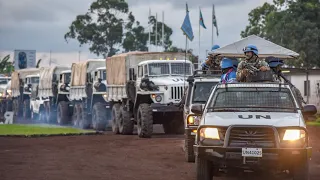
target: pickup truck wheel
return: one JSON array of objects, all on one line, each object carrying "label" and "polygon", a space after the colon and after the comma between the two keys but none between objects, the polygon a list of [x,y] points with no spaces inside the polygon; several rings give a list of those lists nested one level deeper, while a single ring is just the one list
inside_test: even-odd
[{"label": "pickup truck wheel", "polygon": [[185,158],[187,162],[195,162],[195,157],[193,147],[195,140],[195,136],[191,136],[186,134],[185,137]]},{"label": "pickup truck wheel", "polygon": [[297,161],[300,163],[296,163],[293,168],[291,173],[293,178],[293,180],[309,180],[309,164],[308,159],[306,159],[302,161]]},{"label": "pickup truck wheel", "polygon": [[131,119],[132,115],[130,111],[126,111],[123,106],[120,109],[119,126],[119,130],[120,134],[126,135],[130,135],[133,134],[134,127],[134,123]]},{"label": "pickup truck wheel", "polygon": [[98,102],[96,103],[95,103],[92,109],[92,121],[93,129],[97,130],[98,131],[105,131],[107,124],[107,118],[106,107],[102,103]]},{"label": "pickup truck wheel", "polygon": [[26,120],[30,118],[31,116],[30,104],[30,100],[29,99],[25,99],[27,100],[24,100],[23,105],[23,116],[24,120]]},{"label": "pickup truck wheel", "polygon": [[86,129],[90,128],[90,124],[91,124],[87,116],[86,110],[83,103],[79,103],[78,110],[79,110],[78,115],[79,119],[78,120],[80,128],[85,129]]},{"label": "pickup truck wheel", "polygon": [[64,125],[68,123],[69,121],[69,115],[68,111],[69,107],[68,103],[64,101],[60,101],[62,102],[59,102],[57,109],[57,123],[60,125]]},{"label": "pickup truck wheel", "polygon": [[137,116],[137,124],[138,136],[142,138],[151,138],[153,131],[153,114],[152,109],[149,104],[144,103],[139,105]]},{"label": "pickup truck wheel", "polygon": [[112,121],[111,119],[112,127],[112,132],[115,134],[119,134],[119,125],[118,121],[119,123],[120,111],[120,104],[117,103],[113,105],[112,108]]},{"label": "pickup truck wheel", "polygon": [[196,156],[195,160],[196,164],[196,168],[197,180],[211,180],[213,179],[212,166],[212,162],[204,158],[197,156]]}]

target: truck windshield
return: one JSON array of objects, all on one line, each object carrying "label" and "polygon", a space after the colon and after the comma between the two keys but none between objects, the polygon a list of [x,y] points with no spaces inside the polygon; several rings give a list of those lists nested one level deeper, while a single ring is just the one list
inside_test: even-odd
[{"label": "truck windshield", "polygon": [[187,75],[191,75],[191,64],[189,63],[171,63],[171,74],[174,75],[182,75],[186,74]]},{"label": "truck windshield", "polygon": [[243,112],[247,111],[252,112],[296,112],[297,108],[294,102],[294,99],[289,89],[285,88],[280,89],[278,88],[267,88],[269,87],[259,88],[248,87],[240,88],[229,87],[227,88],[221,88],[216,90],[208,105],[208,111],[223,112]]},{"label": "truck windshield", "polygon": [[7,84],[9,80],[10,79],[0,79],[0,84],[3,84],[1,85],[6,84]]},{"label": "truck windshield", "polygon": [[31,77],[31,78],[30,81],[31,79],[31,84],[39,84],[39,77]]},{"label": "truck windshield", "polygon": [[170,75],[169,67],[169,63],[152,63],[148,65],[149,67],[149,74],[150,76],[163,75]]},{"label": "truck windshield", "polygon": [[101,76],[102,80],[106,80],[106,70],[101,70]]},{"label": "truck windshield", "polygon": [[192,99],[192,103],[198,103],[205,104],[208,99],[210,95],[211,89],[219,82],[196,82],[194,85],[193,95]]},{"label": "truck windshield", "polygon": [[71,73],[65,73],[64,76],[64,82],[66,83],[70,83],[71,77]]}]

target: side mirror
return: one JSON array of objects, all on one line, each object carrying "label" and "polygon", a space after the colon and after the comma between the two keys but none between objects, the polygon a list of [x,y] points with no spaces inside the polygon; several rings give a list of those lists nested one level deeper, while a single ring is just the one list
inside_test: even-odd
[{"label": "side mirror", "polygon": [[303,115],[308,116],[312,116],[316,114],[317,113],[317,109],[316,106],[312,105],[305,105],[303,108]]},{"label": "side mirror", "polygon": [[200,104],[195,104],[191,105],[191,112],[197,115],[202,115],[203,111],[202,105]]}]

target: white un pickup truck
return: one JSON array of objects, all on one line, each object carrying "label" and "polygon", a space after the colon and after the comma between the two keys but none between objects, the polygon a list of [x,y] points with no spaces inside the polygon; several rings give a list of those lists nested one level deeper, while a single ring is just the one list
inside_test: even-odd
[{"label": "white un pickup truck", "polygon": [[195,145],[194,146],[197,176],[197,180],[211,180],[222,172],[246,171],[277,171],[282,172],[287,169],[294,180],[308,180],[308,163],[311,156],[311,149],[308,134],[303,116],[315,114],[317,111],[314,105],[307,105],[301,109],[289,85],[285,84],[271,83],[236,83],[234,84],[218,84],[213,90],[203,110],[201,105],[193,105],[190,110],[195,114],[201,115],[199,126],[197,130]]}]

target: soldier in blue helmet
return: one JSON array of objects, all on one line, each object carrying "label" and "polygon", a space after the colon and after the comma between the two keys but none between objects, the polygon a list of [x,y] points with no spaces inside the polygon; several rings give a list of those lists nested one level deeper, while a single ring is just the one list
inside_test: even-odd
[{"label": "soldier in blue helmet", "polygon": [[290,85],[292,90],[293,90],[293,94],[297,97],[298,101],[298,102],[302,107],[302,103],[306,103],[303,98],[301,93],[299,89],[294,86],[282,73],[282,68],[280,68],[284,65],[284,61],[278,58],[271,56],[266,58],[266,62],[270,65],[269,66],[272,70],[274,74],[274,80],[280,82],[284,81]]},{"label": "soldier in blue helmet", "polygon": [[246,67],[246,65],[250,64],[252,66],[263,72],[266,71],[270,70],[268,63],[264,62],[266,61],[260,60],[258,58],[258,48],[254,45],[247,45],[243,50],[244,53],[246,57],[245,60],[241,61],[238,66],[237,73],[237,81],[242,82],[249,82],[250,78],[247,77],[251,75],[249,70]]},{"label": "soldier in blue helmet", "polygon": [[[218,70],[219,68],[219,58],[216,56],[212,56],[208,55],[207,59],[201,64],[202,70]],[[220,46],[218,45],[214,45],[211,50],[213,51],[214,50],[220,48]]]},{"label": "soldier in blue helmet", "polygon": [[221,83],[225,84],[226,83],[230,83],[237,82],[236,79],[236,71],[237,61],[227,58],[223,58],[221,62],[221,68],[223,75],[222,73],[221,79]]}]

